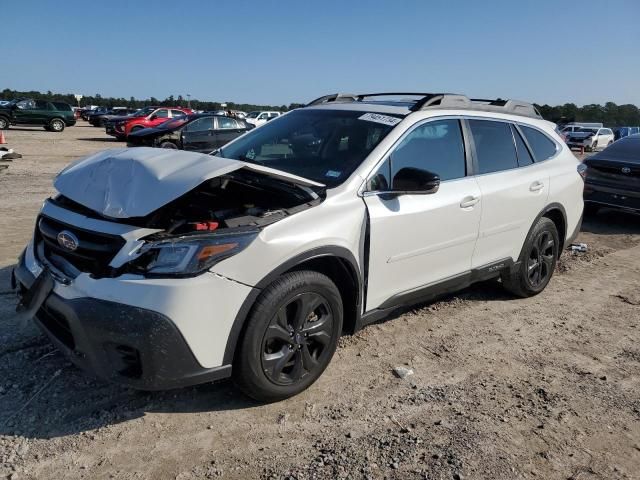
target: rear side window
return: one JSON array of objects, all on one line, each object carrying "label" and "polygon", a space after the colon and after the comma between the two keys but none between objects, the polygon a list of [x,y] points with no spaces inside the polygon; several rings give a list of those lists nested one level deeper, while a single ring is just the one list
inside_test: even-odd
[{"label": "rear side window", "polygon": [[512,125],[511,126],[516,143],[518,162],[519,166],[523,167],[535,163],[526,145],[516,127]]},{"label": "rear side window", "polygon": [[466,174],[466,166],[464,145],[459,120],[441,120],[426,123],[412,130],[394,151],[391,156],[392,177],[402,168],[411,167],[429,171],[438,175],[442,181],[463,178]]},{"label": "rear side window", "polygon": [[503,122],[480,120],[468,120],[475,145],[479,172],[481,174],[492,173],[517,168],[518,162],[510,124]]},{"label": "rear side window", "polygon": [[527,141],[533,152],[536,161],[543,161],[555,155],[556,151],[556,144],[543,133],[533,128],[522,125],[520,127]]},{"label": "rear side window", "polygon": [[227,117],[218,117],[217,120],[219,129],[233,129],[238,128],[236,123],[234,119]]},{"label": "rear side window", "polygon": [[72,111],[72,109],[70,105],[65,103],[55,102],[53,102],[54,107],[58,110],[61,111]]}]

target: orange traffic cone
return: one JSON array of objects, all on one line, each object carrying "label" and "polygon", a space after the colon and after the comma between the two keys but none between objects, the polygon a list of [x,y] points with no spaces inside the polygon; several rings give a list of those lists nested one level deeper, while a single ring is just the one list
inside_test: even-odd
[{"label": "orange traffic cone", "polygon": [[4,133],[3,131],[0,131],[0,144],[6,144],[7,142],[5,138]]}]

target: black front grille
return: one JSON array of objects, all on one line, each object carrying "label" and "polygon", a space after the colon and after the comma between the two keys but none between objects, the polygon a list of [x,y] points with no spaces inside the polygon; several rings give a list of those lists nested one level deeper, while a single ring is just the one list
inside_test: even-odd
[{"label": "black front grille", "polygon": [[[121,236],[101,233],[85,230],[72,226],[42,215],[38,220],[37,227],[37,240],[42,240],[44,248],[43,252],[45,257],[51,261],[54,256],[61,257],[82,272],[89,273],[96,277],[108,276],[111,271],[109,263],[125,244],[125,240]],[[58,241],[58,235],[65,230],[77,238],[78,244],[76,250],[71,250],[60,245]]]}]

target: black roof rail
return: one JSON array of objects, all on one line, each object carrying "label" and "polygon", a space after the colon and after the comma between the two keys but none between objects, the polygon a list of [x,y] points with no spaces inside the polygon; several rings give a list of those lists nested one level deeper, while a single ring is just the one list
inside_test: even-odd
[{"label": "black roof rail", "polygon": [[517,100],[495,99],[471,99],[464,95],[449,93],[389,92],[379,92],[381,93],[353,94],[338,93],[324,96],[312,101],[307,106],[333,102],[361,102],[368,97],[391,96],[412,96],[421,97],[408,109],[413,112],[435,108],[462,109],[503,113],[541,119],[541,115],[533,104]]},{"label": "black roof rail", "polygon": [[325,103],[349,101],[356,101],[357,96],[353,94],[343,93],[336,93],[334,94],[326,95],[318,98],[312,101],[305,106],[307,107],[317,105]]}]

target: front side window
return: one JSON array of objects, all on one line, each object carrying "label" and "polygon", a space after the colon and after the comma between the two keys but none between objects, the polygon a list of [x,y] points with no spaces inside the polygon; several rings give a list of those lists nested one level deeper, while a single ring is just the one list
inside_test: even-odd
[{"label": "front side window", "polygon": [[403,116],[386,114],[386,123],[382,123],[379,119],[372,120],[374,116],[361,111],[306,109],[301,109],[289,113],[275,120],[268,122],[221,149],[219,154],[223,157],[264,165],[322,183],[330,187],[339,185],[358,167],[367,156],[394,127]]},{"label": "front side window", "polygon": [[28,99],[29,100],[24,100],[17,102],[17,108],[23,110],[32,110],[36,109],[36,103],[34,100]]},{"label": "front side window", "polygon": [[257,118],[260,120],[266,119],[268,118],[268,114],[264,113],[262,114]]},{"label": "front side window", "polygon": [[450,180],[464,177],[466,173],[466,165],[464,143],[459,121],[454,119],[428,122],[416,128],[406,136],[391,154],[391,178],[402,169],[408,167],[429,171],[438,175],[442,181]]},{"label": "front side window", "polygon": [[532,150],[536,161],[543,161],[555,155],[557,147],[553,141],[540,131],[533,128],[522,125],[520,127],[526,138],[528,143]]},{"label": "front side window", "polygon": [[484,120],[468,120],[469,126],[474,140],[479,172],[481,174],[494,173],[519,167],[513,138],[511,132],[510,123]]}]

